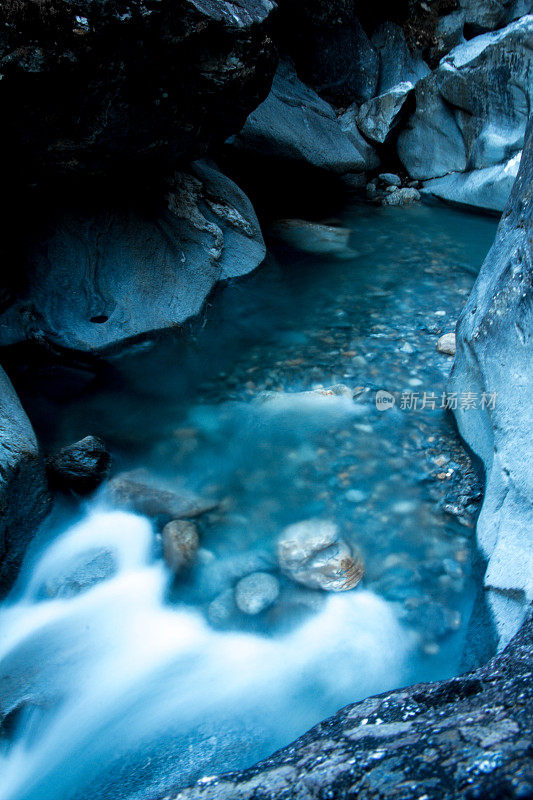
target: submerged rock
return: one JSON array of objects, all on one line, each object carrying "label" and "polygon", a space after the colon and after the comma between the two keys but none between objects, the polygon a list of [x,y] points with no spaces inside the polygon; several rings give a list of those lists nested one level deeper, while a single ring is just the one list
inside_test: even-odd
[{"label": "submerged rock", "polygon": [[169,521],[175,519],[186,519],[198,517],[216,508],[218,503],[204,499],[185,490],[172,490],[161,486],[146,470],[138,469],[115,476],[106,487],[105,497],[113,506],[130,511],[155,519],[161,518]]},{"label": "submerged rock", "polygon": [[5,372],[0,367],[0,577],[0,594],[4,593],[11,587],[21,563],[26,547],[49,510],[49,498],[44,464],[40,454],[36,436],[13,387]]},{"label": "submerged rock", "polygon": [[279,563],[283,572],[294,581],[307,587],[337,592],[351,589],[358,585],[364,575],[364,568],[360,558],[341,537],[338,526],[329,520],[311,519],[291,525],[285,529],[278,540],[277,547]]},{"label": "submerged rock", "polygon": [[447,355],[454,356],[456,352],[456,337],[455,333],[448,333],[443,335],[438,339],[437,344],[437,350],[441,353]]},{"label": "submerged rock", "polygon": [[279,595],[280,591],[279,581],[271,574],[258,572],[247,576],[241,579],[235,587],[235,601],[237,606],[243,613],[254,616],[266,610],[275,602]]},{"label": "submerged rock", "polygon": [[199,536],[197,526],[192,522],[184,520],[173,520],[165,525],[162,532],[163,553],[165,561],[168,567],[176,574],[188,569],[193,565],[199,548]]},{"label": "submerged rock", "polygon": [[55,485],[82,493],[93,491],[101,483],[108,477],[111,464],[111,456],[102,439],[94,436],[88,436],[81,440],[65,447],[47,461],[47,468],[52,481]]},{"label": "submerged rock", "polygon": [[331,106],[300,81],[291,65],[285,61],[280,61],[269,96],[248,118],[241,132],[230,140],[231,145],[238,150],[271,159],[304,164],[338,174],[363,172],[366,168],[365,155],[359,151],[355,142],[344,133]]},{"label": "submerged rock", "polygon": [[271,227],[271,231],[274,236],[302,252],[318,255],[331,255],[349,257],[355,254],[349,247],[349,242],[352,232],[349,228],[339,227],[297,219],[288,219],[275,222]]},{"label": "submerged rock", "polygon": [[497,235],[458,323],[457,334],[457,355],[449,385],[450,391],[465,392],[477,399],[473,407],[458,407],[455,413],[461,435],[484,463],[486,481],[485,500],[476,526],[480,548],[488,563],[484,579],[487,598],[494,613],[501,643],[505,644],[515,632],[533,598],[533,403],[533,307],[531,301],[533,289],[533,122],[530,123],[520,171],[498,229]]},{"label": "submerged rock", "polygon": [[140,335],[180,325],[200,312],[208,295],[218,281],[246,274],[256,268],[263,260],[266,252],[258,221],[250,201],[238,187],[210,164],[198,161],[188,173],[177,173],[163,206],[158,205],[148,213],[133,206],[106,206],[105,199],[93,214],[82,208],[65,209],[52,214],[46,235],[35,242],[28,255],[25,288],[0,317],[0,344],[7,345],[26,340],[46,341],[74,351],[104,351]]}]

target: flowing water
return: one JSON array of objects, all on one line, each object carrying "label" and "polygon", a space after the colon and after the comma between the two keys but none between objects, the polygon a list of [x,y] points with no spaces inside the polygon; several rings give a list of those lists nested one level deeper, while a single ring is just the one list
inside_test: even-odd
[{"label": "flowing water", "polygon": [[[8,714],[0,741],[0,800],[74,800],[151,798],[219,771],[245,767],[276,750],[348,702],[407,683],[452,675],[458,671],[478,578],[473,528],[478,498],[471,464],[458,442],[441,397],[452,360],[436,351],[438,334],[451,331],[495,232],[495,221],[442,208],[375,209],[348,207],[338,222],[353,229],[349,250],[340,257],[310,255],[273,245],[266,265],[254,275],[225,288],[213,300],[205,318],[184,334],[169,332],[115,360],[102,378],[80,384],[50,366],[19,372],[18,387],[43,441],[50,450],[89,433],[102,435],[114,453],[114,471],[143,467],[169,488],[188,489],[218,504],[198,520],[202,545],[192,572],[174,581],[162,558],[160,529],[146,518],[113,507],[103,490],[82,505],[64,497],[30,549],[17,585],[0,609],[0,711]],[[359,588],[334,595],[305,588],[280,573],[274,543],[285,526],[311,517],[337,521],[344,539],[360,551],[367,571]],[[234,589],[239,579],[259,570],[277,576],[281,592],[273,605],[257,617],[244,614],[235,606]],[[375,405],[379,389],[391,393],[397,402],[381,410]],[[350,393],[327,390],[338,383],[349,387]]]}]

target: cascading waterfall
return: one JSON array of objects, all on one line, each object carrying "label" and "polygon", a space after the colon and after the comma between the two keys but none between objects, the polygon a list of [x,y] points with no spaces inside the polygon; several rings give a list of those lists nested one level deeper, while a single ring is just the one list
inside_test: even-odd
[{"label": "cascading waterfall", "polygon": [[[214,631],[195,609],[169,607],[164,601],[169,572],[151,554],[153,533],[149,521],[136,515],[96,507],[49,545],[38,558],[26,584],[0,614],[0,656],[3,666],[0,678],[8,687],[4,702],[9,703],[9,669],[22,658],[27,667],[25,693],[28,707],[21,715],[10,744],[1,757],[0,800],[69,800],[93,796],[105,787],[107,797],[141,797],[143,782],[159,783],[158,767],[173,755],[173,770],[165,773],[165,783],[189,781],[211,771],[247,763],[319,720],[328,711],[360,696],[401,683],[406,673],[406,661],[417,637],[400,627],[389,605],[368,590],[329,598],[322,611],[288,634],[271,638],[254,634]],[[109,576],[80,594],[64,598],[45,599],[46,586],[100,546],[106,547],[115,565]],[[125,787],[115,765],[128,766],[130,785]]]}]

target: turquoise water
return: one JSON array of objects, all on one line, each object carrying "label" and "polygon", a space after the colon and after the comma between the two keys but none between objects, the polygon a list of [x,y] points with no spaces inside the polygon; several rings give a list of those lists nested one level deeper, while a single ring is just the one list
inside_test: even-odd
[{"label": "turquoise water", "polygon": [[[114,472],[142,467],[168,488],[182,487],[218,504],[198,522],[201,546],[193,571],[174,581],[163,561],[159,529],[146,519],[114,509],[101,493],[80,506],[64,498],[30,551],[17,586],[0,611],[0,676],[4,689],[2,710],[12,711],[9,735],[3,739],[1,800],[64,800],[150,797],[218,771],[249,766],[350,701],[410,682],[457,673],[479,574],[473,527],[480,497],[474,469],[457,440],[451,418],[440,406],[451,359],[435,350],[439,335],[451,331],[495,233],[495,221],[446,209],[420,206],[406,209],[347,208],[335,223],[351,229],[349,251],[336,257],[304,254],[273,240],[265,267],[214,295],[204,316],[186,331],[171,332],[135,346],[96,379],[77,383],[49,365],[19,371],[17,385],[44,443],[49,450],[91,433],[103,436],[114,455]],[[280,573],[275,542],[286,525],[313,518],[333,521],[364,562],[366,575],[357,589],[337,595],[305,588]],[[267,572],[279,579],[280,595],[270,608],[253,618],[235,606],[234,589],[240,578],[257,571]],[[396,404],[384,411],[376,407],[377,391],[392,393]],[[339,394],[328,389],[340,384],[348,388]]]}]

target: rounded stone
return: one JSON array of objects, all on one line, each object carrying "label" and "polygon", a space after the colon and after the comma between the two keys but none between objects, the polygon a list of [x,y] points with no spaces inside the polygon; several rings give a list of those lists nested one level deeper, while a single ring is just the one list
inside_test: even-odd
[{"label": "rounded stone", "polygon": [[360,557],[340,536],[338,527],[333,521],[318,519],[309,519],[287,527],[280,536],[277,547],[278,557],[281,570],[294,581],[311,588],[337,592],[351,589],[358,585],[364,575],[364,568]]},{"label": "rounded stone", "polygon": [[259,614],[267,609],[275,602],[279,595],[280,587],[278,580],[272,574],[258,572],[247,576],[241,579],[235,587],[235,601],[238,608],[244,613],[252,616]]},{"label": "rounded stone", "polygon": [[438,339],[437,346],[437,350],[441,353],[447,355],[454,356],[456,353],[456,337],[455,333],[448,333],[443,335]]},{"label": "rounded stone", "polygon": [[165,526],[162,533],[163,549],[165,562],[174,573],[178,573],[191,567],[195,560],[199,545],[199,537],[197,528],[195,524],[189,521],[183,520],[173,520]]}]

